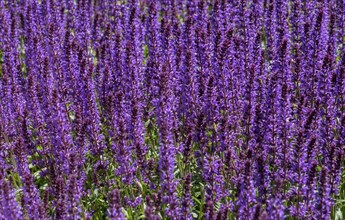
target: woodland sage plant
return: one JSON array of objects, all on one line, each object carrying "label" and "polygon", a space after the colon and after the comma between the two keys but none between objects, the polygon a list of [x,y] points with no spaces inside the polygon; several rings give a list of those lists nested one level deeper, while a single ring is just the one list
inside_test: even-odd
[{"label": "woodland sage plant", "polygon": [[145,219],[149,220],[170,219],[174,220],[205,219],[215,220],[238,219],[268,220],[291,219],[340,219],[345,213],[345,180],[343,171],[345,150],[345,0],[0,0],[0,220],[71,219]]}]

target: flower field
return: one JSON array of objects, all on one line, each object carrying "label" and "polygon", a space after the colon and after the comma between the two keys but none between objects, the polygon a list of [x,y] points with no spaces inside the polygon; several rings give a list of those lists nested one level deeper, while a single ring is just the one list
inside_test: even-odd
[{"label": "flower field", "polygon": [[0,0],[0,220],[80,219],[215,220],[345,219],[345,0]]}]

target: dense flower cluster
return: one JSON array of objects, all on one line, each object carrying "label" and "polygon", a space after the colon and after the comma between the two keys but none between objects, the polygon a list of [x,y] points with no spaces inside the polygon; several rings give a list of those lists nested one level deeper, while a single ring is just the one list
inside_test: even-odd
[{"label": "dense flower cluster", "polygon": [[342,168],[345,154],[345,0],[82,0],[0,0],[0,219],[182,219],[284,219],[289,217],[299,219],[329,219],[340,189]]}]

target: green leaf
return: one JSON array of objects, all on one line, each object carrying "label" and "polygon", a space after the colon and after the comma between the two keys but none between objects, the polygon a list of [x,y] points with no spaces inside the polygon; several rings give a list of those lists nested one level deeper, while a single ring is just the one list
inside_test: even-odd
[{"label": "green leaf", "polygon": [[142,215],[137,218],[139,219],[145,219],[145,215],[143,213]]},{"label": "green leaf", "polygon": [[343,217],[341,209],[340,208],[336,211],[335,216],[335,220],[343,220]]},{"label": "green leaf", "polygon": [[198,214],[194,212],[192,212],[193,219],[194,217],[196,219],[198,216]]},{"label": "green leaf", "polygon": [[129,215],[126,209],[124,208],[122,208],[122,211],[126,218],[129,218]]}]

